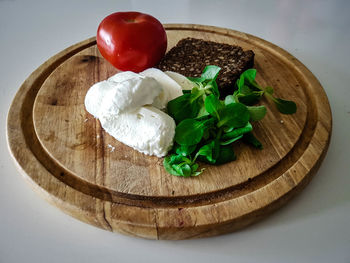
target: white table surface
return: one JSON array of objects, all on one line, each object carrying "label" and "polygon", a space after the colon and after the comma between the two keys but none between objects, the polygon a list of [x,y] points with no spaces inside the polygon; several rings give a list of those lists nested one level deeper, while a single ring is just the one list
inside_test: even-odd
[{"label": "white table surface", "polygon": [[[165,1],[41,1],[0,0],[0,124],[1,128],[0,155],[0,262],[178,262],[293,262],[350,262],[350,70],[350,14],[350,1],[215,1],[193,1],[187,0]],[[23,81],[40,65],[49,58],[70,45],[95,35],[98,24],[107,15],[116,11],[139,11],[151,14],[164,23],[195,23],[230,28],[258,36],[278,45],[294,55],[306,65],[318,78],[326,91],[332,108],[333,118],[333,133],[329,151],[318,173],[304,191],[276,213],[255,225],[234,233],[211,238],[183,241],[152,241],[129,237],[105,231],[81,222],[65,214],[45,201],[30,188],[18,172],[9,154],[5,135],[6,117],[11,101]]]}]

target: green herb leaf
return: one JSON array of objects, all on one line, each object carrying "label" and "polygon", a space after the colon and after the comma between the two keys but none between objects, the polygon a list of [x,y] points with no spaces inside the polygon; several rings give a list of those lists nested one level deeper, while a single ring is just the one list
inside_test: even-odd
[{"label": "green herb leaf", "polygon": [[240,102],[246,105],[252,105],[256,104],[264,93],[264,90],[259,86],[255,80],[256,74],[256,70],[254,69],[248,69],[242,73],[236,83],[237,89],[237,90],[234,94]]},{"label": "green herb leaf", "polygon": [[171,174],[177,176],[189,177],[192,176],[197,176],[202,173],[204,169],[200,170],[202,171],[197,171],[199,166],[198,164],[192,162],[189,158],[185,157],[186,156],[171,154],[173,155],[167,156],[164,158],[163,165],[166,171]]},{"label": "green herb leaf", "polygon": [[205,96],[205,91],[202,89],[198,87],[194,87],[193,89],[192,87],[191,93],[192,95],[190,100],[192,101],[190,102],[193,102],[199,98]]},{"label": "green herb leaf", "polygon": [[255,70],[257,69],[249,69],[245,71],[241,74],[240,78],[242,78],[249,83],[251,83],[255,81],[257,71]]},{"label": "green herb leaf", "polygon": [[239,79],[237,79],[236,84],[238,91],[244,86],[244,77],[242,76],[243,74],[243,72]]},{"label": "green herb leaf", "polygon": [[201,174],[204,170],[204,168],[199,171],[197,171],[199,167],[200,166],[196,163],[194,163],[191,167],[192,172],[191,176],[197,176]]},{"label": "green herb leaf", "polygon": [[256,91],[263,91],[263,90],[258,84],[255,80],[256,74],[256,69],[248,69],[246,73],[243,75],[245,82],[244,80],[245,85],[249,86],[251,90]]},{"label": "green herb leaf", "polygon": [[171,174],[177,176],[178,176],[178,172],[174,169],[172,167],[171,160],[171,156],[166,156],[163,161],[163,165],[166,171]]},{"label": "green herb leaf", "polygon": [[245,86],[249,87],[252,91],[261,91],[262,89],[257,83],[255,80],[256,74],[256,69],[248,69],[241,74],[239,79],[237,80],[236,84],[239,91]]},{"label": "green herb leaf", "polygon": [[186,177],[190,177],[192,172],[191,166],[187,163],[185,162],[180,163],[179,165],[175,166],[174,167],[175,170],[182,176]]},{"label": "green herb leaf", "polygon": [[176,153],[176,154],[184,156],[188,156],[192,153],[193,153],[196,148],[196,145],[183,145],[175,144],[173,148],[173,152],[174,150]]},{"label": "green herb leaf", "polygon": [[173,118],[174,118],[175,122],[178,123],[187,118],[192,118],[196,117],[198,113],[200,108],[198,103],[197,101],[193,101],[193,97],[194,95],[186,93],[187,94],[185,94],[174,99],[168,102],[167,109],[169,115]]},{"label": "green herb leaf", "polygon": [[211,119],[213,117],[208,113],[202,116],[198,116],[194,119],[201,122],[202,121]]},{"label": "green herb leaf", "polygon": [[250,69],[242,73],[236,84],[236,90],[232,95],[226,96],[224,101],[219,100],[220,94],[215,80],[219,73],[220,67],[210,65],[205,68],[200,78],[188,78],[196,84],[190,92],[184,92],[184,95],[168,103],[168,113],[175,119],[178,124],[175,131],[175,142],[172,151],[176,153],[166,157],[164,160],[164,166],[167,171],[173,175],[187,177],[192,176],[196,176],[202,173],[204,169],[198,171],[199,165],[195,163],[196,159],[205,162],[213,164],[222,164],[232,161],[236,159],[233,149],[232,144],[240,139],[247,143],[252,145],[257,148],[262,149],[262,145],[258,139],[251,133],[253,128],[249,121],[257,121],[262,119],[266,114],[266,106],[251,106],[258,102],[263,95],[274,101],[279,111],[285,114],[291,114],[296,112],[296,105],[294,102],[281,99],[273,96],[274,91],[272,87],[261,88],[255,80],[256,74],[256,69]]},{"label": "green herb leaf", "polygon": [[244,134],[242,140],[247,144],[251,145],[256,148],[261,149],[263,149],[263,146],[261,142],[256,138],[252,132],[251,132]]},{"label": "green herb leaf", "polygon": [[220,148],[219,155],[217,159],[215,164],[218,165],[230,162],[236,160],[236,157],[232,146],[221,146]]},{"label": "green herb leaf", "polygon": [[243,136],[244,135],[239,135],[239,136],[226,140],[220,142],[220,145],[227,145],[231,144],[236,141],[242,138]]},{"label": "green herb leaf", "polygon": [[248,86],[244,85],[243,84],[240,88],[239,86],[238,92],[242,95],[249,95],[253,92],[252,91]]},{"label": "green herb leaf", "polygon": [[205,93],[208,95],[213,94],[218,97],[220,96],[220,95],[217,84],[215,80],[215,79],[211,80],[204,86]]},{"label": "green herb leaf", "polygon": [[272,95],[274,93],[274,89],[271,87],[269,86],[265,88],[265,92],[266,92]]},{"label": "green herb leaf", "polygon": [[201,140],[203,136],[204,131],[203,128],[203,123],[195,120],[196,119],[185,119],[179,123],[175,130],[175,138],[174,138],[177,143],[181,145],[187,145],[189,146],[198,144]]},{"label": "green herb leaf", "polygon": [[252,131],[253,129],[252,125],[248,122],[247,125],[241,128],[238,128],[224,134],[220,137],[224,140],[225,140],[238,137],[239,136]]},{"label": "green herb leaf", "polygon": [[223,131],[226,133],[228,133],[234,130],[234,127],[224,127]]},{"label": "green herb leaf", "polygon": [[191,176],[189,175],[188,174],[188,165],[192,164],[191,163],[191,160],[184,156],[180,155],[174,155],[174,154],[164,158],[163,165],[166,171],[171,174],[177,176]]},{"label": "green herb leaf", "polygon": [[226,105],[238,102],[236,101],[234,96],[233,95],[229,95],[225,97],[224,104]]},{"label": "green herb leaf", "polygon": [[197,157],[202,156],[206,159],[204,160],[202,157],[201,160],[213,164],[215,163],[219,153],[219,146],[218,141],[214,140],[209,143],[205,145],[200,148],[195,156],[194,160],[198,159],[197,158]]},{"label": "green herb leaf", "polygon": [[218,98],[213,94],[212,94],[208,96],[207,96],[204,102],[205,108],[208,113],[215,117],[219,120],[220,120],[219,112],[223,107],[223,106]]},{"label": "green herb leaf", "polygon": [[294,114],[296,112],[297,108],[296,104],[292,101],[285,100],[278,98],[273,98],[273,100],[279,111],[280,112],[284,114]]},{"label": "green herb leaf", "polygon": [[235,94],[239,101],[239,102],[249,106],[252,105],[256,104],[261,98],[261,97],[264,93],[264,91],[251,91],[251,93],[244,94],[240,93],[237,91]]},{"label": "green herb leaf", "polygon": [[202,125],[204,131],[205,131],[210,128],[213,127],[216,121],[215,118],[214,118],[210,116],[209,118],[204,119],[200,121]]},{"label": "green herb leaf", "polygon": [[205,106],[204,104],[200,106],[200,109],[197,115],[196,119],[199,118],[209,116],[211,115],[206,111]]},{"label": "green herb leaf", "polygon": [[213,157],[213,150],[214,140],[213,142],[205,145],[200,148],[195,156],[195,158],[196,160],[198,156],[202,156],[206,158],[206,161],[213,164],[216,160]]},{"label": "green herb leaf", "polygon": [[207,79],[203,77],[186,77],[191,81],[197,83],[195,84],[201,83]]},{"label": "green herb leaf", "polygon": [[216,80],[217,77],[221,69],[220,67],[213,65],[209,65],[205,67],[201,75],[201,78],[204,78],[208,80]]},{"label": "green herb leaf", "polygon": [[266,114],[267,111],[265,106],[261,105],[263,106],[247,106],[250,116],[250,121],[258,121],[262,119],[263,119]]},{"label": "green herb leaf", "polygon": [[217,124],[217,127],[221,127],[224,126],[237,128],[242,127],[246,125],[250,118],[249,112],[246,106],[241,103],[232,103],[234,104],[229,104],[227,105],[219,112],[220,120]]}]

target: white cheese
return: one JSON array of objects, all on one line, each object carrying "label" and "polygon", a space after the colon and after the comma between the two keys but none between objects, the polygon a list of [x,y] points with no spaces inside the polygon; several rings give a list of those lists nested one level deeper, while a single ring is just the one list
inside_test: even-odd
[{"label": "white cheese", "polygon": [[158,81],[163,88],[163,92],[160,93],[153,103],[154,106],[160,109],[162,109],[166,108],[167,103],[171,100],[182,95],[183,95],[181,86],[175,81],[162,71],[158,69],[154,68],[149,68],[140,73],[140,75],[151,77]]},{"label": "white cheese", "polygon": [[131,71],[123,71],[125,72],[121,72],[117,73],[109,78],[108,77],[108,81],[112,81],[117,83],[120,82],[125,81],[129,79],[136,78],[138,78],[140,75]]},{"label": "white cheese", "polygon": [[181,86],[183,90],[190,90],[197,85],[188,79],[188,78],[181,74],[176,72],[170,71],[165,71],[164,73],[166,74],[175,81]]},{"label": "white cheese", "polygon": [[85,101],[84,102],[86,110],[96,118],[100,115],[100,113],[102,102],[104,98],[103,95],[105,89],[107,91],[110,87],[110,86],[107,81],[103,81],[101,82],[95,83],[88,91],[85,97]]},{"label": "white cheese", "polygon": [[119,141],[143,153],[160,157],[165,156],[172,146],[175,132],[175,122],[170,116],[159,110],[165,108],[169,100],[182,95],[180,86],[163,72],[159,73],[158,70],[151,70],[144,75],[137,74],[132,72],[125,72],[119,73],[111,77],[107,80],[94,84],[87,93],[85,99],[85,106],[87,111],[99,119],[103,128],[107,132]]},{"label": "white cheese", "polygon": [[123,72],[115,75],[106,81],[98,82],[91,87],[85,97],[85,103],[87,111],[98,118],[103,115],[110,114],[117,114],[131,110],[133,110],[147,104],[152,104],[155,98],[162,92],[162,88],[158,82],[154,78],[142,76],[132,72]]},{"label": "white cheese", "polygon": [[161,157],[165,156],[172,146],[173,144],[173,139],[175,132],[175,122],[171,117],[153,106],[143,106],[133,111],[125,112],[118,115],[104,115],[100,117],[100,121],[103,128],[111,135],[121,142],[145,154]]}]

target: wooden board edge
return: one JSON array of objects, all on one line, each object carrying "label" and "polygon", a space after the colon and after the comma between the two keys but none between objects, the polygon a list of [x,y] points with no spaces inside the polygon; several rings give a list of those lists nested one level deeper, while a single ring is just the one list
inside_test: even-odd
[{"label": "wooden board edge", "polygon": [[[13,116],[14,112],[15,105],[20,98],[23,98],[24,94],[20,92],[28,92],[29,83],[27,83],[28,79],[37,75],[41,75],[47,65],[54,63],[57,59],[61,59],[64,57],[63,52],[70,52],[76,48],[87,43],[92,43],[96,39],[93,37],[72,46],[64,50],[51,58],[42,65],[28,77],[28,78],[22,85],[20,89],[16,94],[14,99],[10,107],[7,117],[7,121],[8,125],[6,134],[8,145],[11,155],[15,161],[16,164],[21,173],[30,183],[36,192],[42,193],[45,199],[59,208],[63,210],[67,213],[76,217],[77,217],[74,213],[67,211],[67,207],[63,207],[60,199],[52,199],[52,196],[47,194],[49,193],[46,190],[37,186],[37,184],[33,181],[31,179],[20,164],[16,158],[16,155],[12,152],[14,148],[13,142],[9,134],[10,130],[9,125],[10,120],[13,120],[15,116]],[[329,118],[325,120],[322,124],[317,124],[329,129],[329,135],[327,140],[325,141],[327,145],[321,155],[322,155],[318,160],[317,164],[311,168],[315,171],[305,176],[305,180],[312,177],[318,168],[318,167],[323,159],[327,151],[330,139],[331,134],[332,120],[331,115],[331,111],[328,100],[325,93],[317,79],[313,75],[300,61],[294,60],[294,62],[299,63],[299,70],[303,73],[308,72],[309,77],[313,78],[317,82],[321,92],[324,94],[326,102],[328,103],[329,109],[322,109],[327,114],[328,113]],[[156,237],[155,235],[145,236],[143,237],[149,238],[167,238],[158,233]],[[228,224],[233,224],[233,221],[227,221]],[[157,231],[161,231],[159,226],[157,226]],[[85,221],[83,219],[78,217],[79,220]],[[204,26],[198,26],[199,29]],[[92,223],[89,220],[85,222]],[[173,25],[179,26],[179,24],[175,24]],[[188,24],[184,27],[188,28]],[[111,218],[108,220],[112,220],[115,218]],[[154,224],[151,224],[154,229]],[[106,229],[104,226],[101,227]],[[284,53],[285,51],[281,49]],[[102,226],[98,225],[96,225],[100,227]],[[24,89],[27,87],[27,90]],[[116,229],[112,229],[113,231]]]}]

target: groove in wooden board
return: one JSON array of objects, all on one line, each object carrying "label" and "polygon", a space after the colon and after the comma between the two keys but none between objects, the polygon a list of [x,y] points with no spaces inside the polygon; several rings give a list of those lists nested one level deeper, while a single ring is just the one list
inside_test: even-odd
[{"label": "groove in wooden board", "polygon": [[[233,39],[245,47],[251,46],[264,49],[264,56],[268,53],[278,58],[296,79],[299,88],[293,96],[300,97],[304,90],[305,112],[305,118],[290,118],[294,126],[302,130],[295,138],[295,145],[288,150],[284,158],[271,168],[251,180],[243,180],[243,184],[233,184],[229,187],[188,198],[181,196],[158,197],[150,196],[143,200],[142,195],[136,196],[111,191],[98,185],[108,184],[107,177],[99,177],[92,183],[84,182],[64,167],[60,167],[56,161],[51,159],[36,137],[31,116],[34,99],[38,99],[37,93],[42,84],[63,62],[94,44],[93,39],[82,42],[60,53],[45,63],[27,79],[17,94],[9,112],[7,133],[10,150],[22,173],[31,183],[35,190],[43,194],[46,199],[68,213],[84,221],[105,229],[148,238],[179,239],[212,235],[234,230],[247,225],[263,217],[280,206],[305,186],[320,165],[328,147],[331,130],[331,114],[327,98],[322,88],[310,71],[288,53],[269,43],[255,37],[231,30],[195,25],[168,25],[167,29],[169,38],[175,37],[180,38],[190,35],[193,30],[210,39]],[[160,178],[148,177],[150,188],[164,186],[163,192],[168,194],[172,190],[167,186],[179,182],[174,176]],[[98,158],[100,163],[95,173],[108,169],[112,163],[113,153],[105,151],[105,161]],[[96,133],[100,132],[105,145],[109,137],[101,130],[97,121],[92,120],[91,126]],[[271,83],[264,71],[265,64],[258,60],[262,72],[260,81]],[[155,157],[149,172],[158,174],[160,167],[158,161]],[[138,154],[132,153],[129,159],[137,163]],[[264,138],[269,141],[264,127],[259,124]],[[99,67],[93,78],[98,79],[98,74],[103,73]],[[76,148],[84,150],[83,144],[77,144]],[[102,156],[102,152],[95,151],[94,156]],[[272,109],[271,118],[278,116]],[[59,101],[51,100],[55,105],[59,107]],[[91,57],[82,58],[88,63]],[[79,116],[82,111],[75,109]],[[107,150],[99,146],[97,150]],[[49,132],[46,138],[52,137]],[[282,151],[278,156],[284,156]]]},{"label": "groove in wooden board", "polygon": [[[292,116],[281,116],[270,101],[266,103],[270,109],[264,121],[260,123],[263,131],[267,133],[264,152],[253,150],[248,147],[237,147],[238,161],[224,166],[207,166],[206,176],[189,180],[175,177],[170,180],[168,175],[164,170],[158,158],[145,156],[118,142],[107,134],[103,132],[100,137],[105,139],[104,149],[99,150],[107,155],[104,161],[109,163],[102,164],[106,169],[97,175],[104,175],[105,179],[96,185],[113,192],[118,192],[136,195],[168,197],[174,190],[174,196],[200,195],[204,193],[220,190],[240,184],[260,174],[279,162],[291,149],[301,133],[301,127],[296,126],[294,120],[298,118],[302,121],[306,119],[305,107],[300,106],[296,115]],[[57,68],[44,83],[37,96],[34,108],[34,119],[36,132],[41,143],[46,150],[61,166],[66,168],[70,173],[79,178],[90,183],[97,182],[93,167],[94,163],[85,163],[86,157],[97,149],[93,142],[96,135],[91,134],[91,128],[88,120],[84,126],[85,119],[92,118],[85,111],[83,102],[87,89],[94,83],[107,78],[108,76],[85,82],[83,86],[79,86],[79,79],[88,79],[89,75],[100,75],[89,72],[90,68],[95,68],[94,72],[110,72],[107,61],[96,58],[91,60],[93,65],[86,64],[85,68],[81,68],[81,57],[88,57],[96,53],[96,47],[92,47],[79,53]],[[63,124],[71,124],[72,128],[58,124],[70,116],[70,121]],[[261,166],[260,169],[252,169],[252,158]],[[117,150],[112,154],[108,149],[108,145],[115,145]],[[223,180],[219,177],[231,173],[235,171],[234,175]],[[163,183],[155,187],[150,184],[151,180]],[[64,147],[61,140],[74,139]],[[66,83],[65,89],[60,92],[62,78]],[[149,173],[155,165],[158,166],[157,173]],[[67,107],[57,107],[61,104],[66,106],[73,105],[78,107],[73,109]],[[50,104],[54,93],[59,94],[54,99],[55,105]],[[74,85],[78,95],[69,91]],[[267,151],[271,162],[265,162]],[[266,73],[262,70],[268,80],[272,73]],[[298,100],[302,102],[304,97],[302,92]],[[72,68],[69,75],[64,77],[67,73],[67,68]],[[284,119],[286,124],[281,124],[278,118]],[[133,155],[133,160],[123,157]],[[54,133],[53,140],[46,140],[47,137],[51,138]],[[85,147],[76,149],[76,145]],[[293,77],[289,76],[291,84]],[[295,89],[290,89],[292,94]],[[275,57],[269,61],[275,61]],[[78,67],[82,71],[76,71]],[[291,88],[290,84],[285,88]],[[95,162],[101,161],[98,158]]]}]

